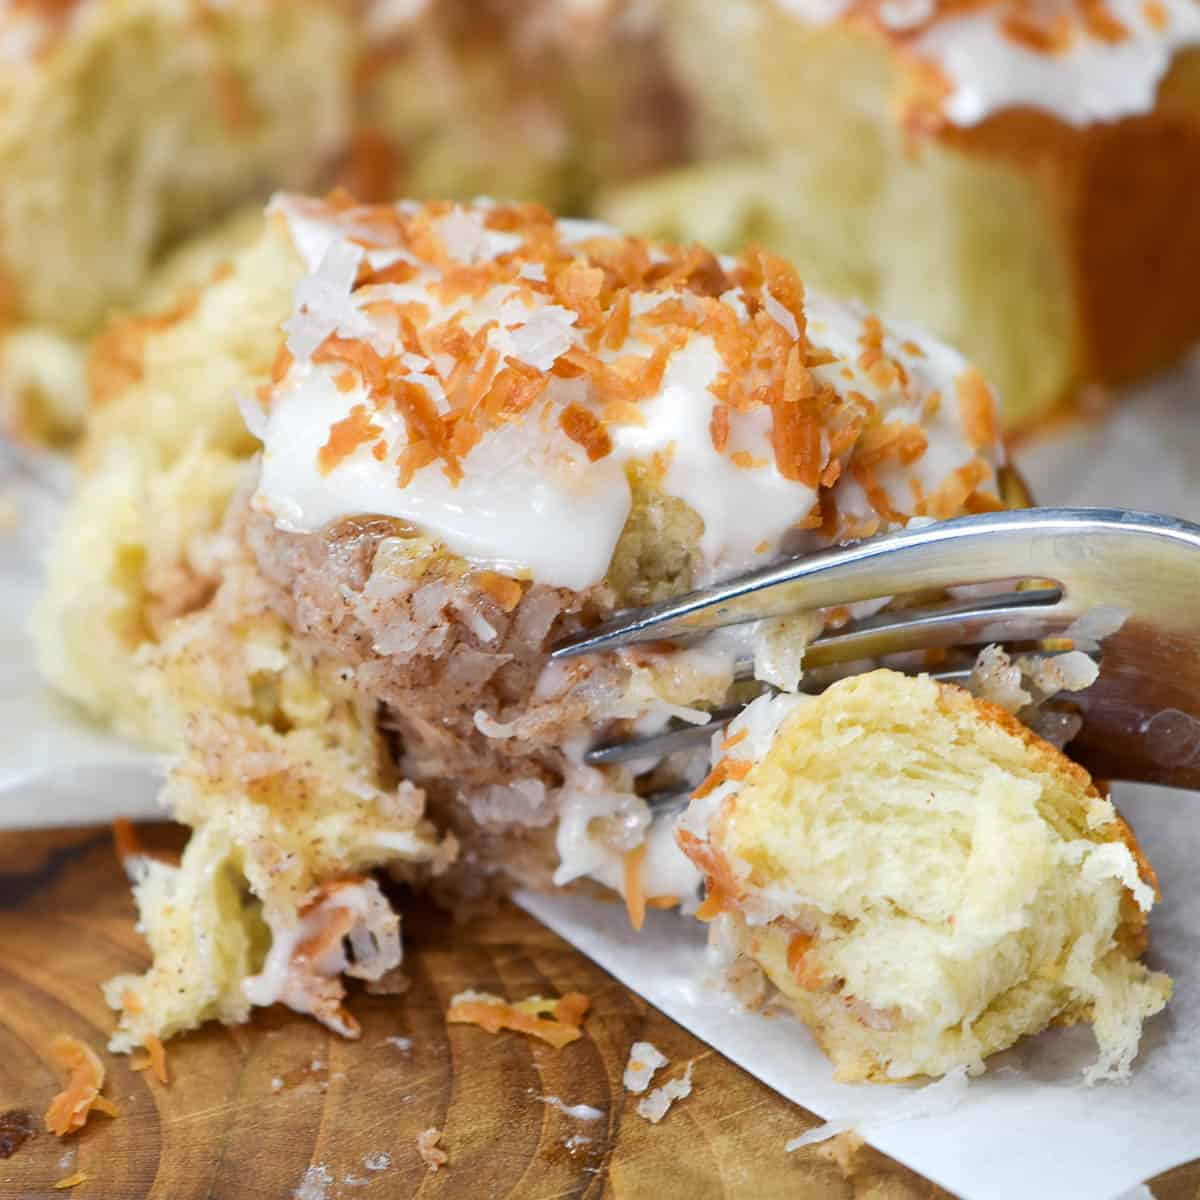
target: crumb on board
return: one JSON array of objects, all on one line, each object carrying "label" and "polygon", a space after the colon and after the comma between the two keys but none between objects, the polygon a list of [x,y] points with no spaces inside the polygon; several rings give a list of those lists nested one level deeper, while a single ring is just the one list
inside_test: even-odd
[{"label": "crumb on board", "polygon": [[625,1089],[634,1094],[643,1094],[652,1080],[654,1073],[660,1068],[667,1065],[669,1060],[651,1042],[639,1041],[632,1045],[629,1059],[624,1072],[623,1081]]},{"label": "crumb on board", "polygon": [[590,1004],[588,997],[579,992],[572,992],[556,1000],[536,996],[511,1003],[498,996],[486,992],[465,991],[453,997],[445,1019],[451,1024],[475,1024],[491,1034],[506,1029],[524,1033],[544,1041],[558,1049],[581,1037],[581,1026]]},{"label": "crumb on board", "polygon": [[603,1111],[593,1106],[585,1104],[568,1105],[559,1097],[555,1095],[548,1095],[540,1098],[545,1105],[559,1109],[565,1116],[582,1121],[598,1121],[605,1115]]},{"label": "crumb on board", "polygon": [[421,1132],[416,1139],[418,1151],[422,1160],[428,1167],[431,1172],[435,1172],[442,1166],[446,1165],[448,1161],[448,1154],[437,1145],[442,1136],[442,1131],[434,1126]]},{"label": "crumb on board", "polygon": [[79,1170],[72,1174],[60,1179],[53,1184],[53,1187],[58,1190],[64,1190],[73,1188],[87,1182],[90,1178],[87,1172]]},{"label": "crumb on board", "polygon": [[689,1062],[684,1074],[655,1089],[639,1102],[637,1108],[638,1114],[655,1125],[664,1118],[674,1102],[687,1097],[692,1091],[692,1075],[693,1063]]},{"label": "crumb on board", "polygon": [[299,1185],[292,1193],[293,1200],[327,1200],[329,1187],[332,1182],[332,1176],[328,1168],[321,1164],[313,1164],[308,1167]]},{"label": "crumb on board", "polygon": [[90,1047],[72,1035],[59,1034],[52,1041],[50,1051],[55,1062],[67,1075],[67,1082],[61,1091],[54,1096],[45,1114],[45,1122],[48,1130],[57,1136],[64,1136],[82,1128],[93,1108],[111,1116],[117,1115],[117,1107],[100,1095],[105,1079],[105,1069],[100,1059]]}]

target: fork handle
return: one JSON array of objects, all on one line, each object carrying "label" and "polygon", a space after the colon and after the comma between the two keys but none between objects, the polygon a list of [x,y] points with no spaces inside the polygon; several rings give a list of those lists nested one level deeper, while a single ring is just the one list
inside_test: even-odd
[{"label": "fork handle", "polygon": [[1066,697],[1069,706],[1077,707],[1085,721],[1079,733],[1066,749],[1068,754],[1100,779],[1143,782],[1200,791],[1200,656],[1195,638],[1171,634],[1132,617],[1118,633],[1103,640],[1100,677],[1086,690]]}]

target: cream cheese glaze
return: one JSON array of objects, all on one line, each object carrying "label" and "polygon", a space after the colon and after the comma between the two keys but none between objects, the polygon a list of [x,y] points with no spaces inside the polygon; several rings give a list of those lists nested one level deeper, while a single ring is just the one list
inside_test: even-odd
[{"label": "cream cheese glaze", "polygon": [[[1154,109],[1158,86],[1178,50],[1200,43],[1200,4],[1192,0],[1105,0],[1103,31],[1084,19],[1084,6],[1073,0],[1038,0],[1024,7],[1005,0],[938,13],[935,0],[882,0],[867,6],[885,32],[903,38],[905,48],[938,68],[950,88],[941,108],[947,120],[962,127],[976,125],[998,111],[1019,107],[1042,109],[1077,127],[1147,112]],[[814,24],[825,24],[861,10],[852,0],[777,0],[785,8]],[[1038,28],[1053,45],[1039,46],[1015,33],[1006,24],[1014,15]]]},{"label": "cream cheese glaze", "polygon": [[[286,227],[309,272],[297,290],[295,314],[287,324],[289,359],[265,406],[243,405],[264,450],[255,506],[287,531],[313,532],[350,515],[377,514],[409,521],[474,563],[579,591],[603,580],[632,504],[626,465],[632,461],[666,463],[660,489],[690,506],[704,522],[700,548],[706,577],[731,574],[779,553],[828,489],[844,522],[878,526],[880,509],[907,520],[959,470],[989,477],[1000,456],[993,429],[975,429],[959,395],[975,376],[957,352],[901,325],[882,328],[864,310],[811,294],[803,298],[804,329],[767,286],[759,300],[737,282],[705,300],[683,288],[630,290],[625,328],[597,339],[545,281],[545,265],[523,247],[529,233],[488,227],[491,204],[426,210],[404,203],[388,211],[400,225],[387,226],[378,210],[334,207],[282,196],[270,210]],[[611,401],[585,372],[558,369],[575,352],[589,351],[604,368],[653,356],[665,300],[694,315],[704,303],[729,324],[751,326],[750,307],[776,321],[782,341],[817,347],[810,373],[835,416],[820,432],[819,466],[802,479],[774,453],[772,406],[721,403],[724,352],[697,319],[681,332],[633,413],[605,420]],[[435,349],[416,354],[398,331],[397,311],[417,311],[426,329],[454,324],[464,335],[484,337],[481,350],[539,380],[538,401],[516,418],[499,420],[460,456],[457,475],[445,463],[427,462],[402,480],[396,466],[411,443],[411,421],[399,405],[373,401],[361,354],[385,359],[444,416],[451,414],[456,356]],[[871,475],[845,470],[832,440],[851,413],[870,413],[877,441],[911,425],[920,452],[885,459]],[[586,268],[592,239],[618,240],[616,232],[595,223],[560,222],[538,236]],[[607,443],[600,455],[565,428],[572,414]],[[481,279],[471,290],[446,290],[447,273],[468,277],[473,270]],[[327,339],[360,348],[320,362]],[[402,282],[373,282],[370,274],[398,266]],[[728,425],[723,440],[712,433],[721,407]],[[335,454],[337,439],[354,430],[357,438]],[[421,232],[397,233],[406,220]]]}]

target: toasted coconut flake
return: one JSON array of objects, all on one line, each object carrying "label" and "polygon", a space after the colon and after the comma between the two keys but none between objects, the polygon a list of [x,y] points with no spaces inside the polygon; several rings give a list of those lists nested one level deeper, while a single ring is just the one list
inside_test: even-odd
[{"label": "toasted coconut flake", "polygon": [[585,994],[571,991],[558,1000],[553,1009],[554,1018],[561,1023],[577,1027],[581,1027],[583,1020],[590,1006],[590,1000]]},{"label": "toasted coconut flake", "polygon": [[73,1188],[89,1181],[90,1177],[86,1171],[78,1170],[77,1171],[55,1182],[52,1186],[57,1190],[64,1190]]},{"label": "toasted coconut flake", "polygon": [[520,602],[524,591],[518,581],[494,571],[485,570],[476,573],[473,578],[479,588],[492,599],[506,612],[512,612]]},{"label": "toasted coconut flake", "polygon": [[1080,0],[1080,6],[1083,23],[1089,34],[1101,41],[1114,44],[1127,40],[1131,34],[1128,27],[1114,15],[1105,0]]},{"label": "toasted coconut flake", "polygon": [[814,413],[805,404],[781,402],[772,405],[772,420],[771,439],[778,470],[786,479],[798,481],[813,489],[817,488],[823,464],[820,425]]},{"label": "toasted coconut flake", "polygon": [[333,424],[327,442],[318,449],[318,464],[322,475],[328,475],[362,445],[368,444],[381,436],[383,429],[373,423],[364,405],[355,405],[347,417]]},{"label": "toasted coconut flake", "polygon": [[612,439],[602,422],[589,410],[578,404],[571,404],[564,409],[560,418],[560,425],[567,436],[584,448],[590,461],[597,461],[612,452]]},{"label": "toasted coconut flake", "polygon": [[144,1040],[144,1044],[149,1058],[149,1063],[155,1077],[161,1084],[166,1085],[169,1081],[165,1049],[160,1038],[153,1034],[148,1034]]},{"label": "toasted coconut flake", "polygon": [[748,760],[727,756],[720,759],[706,778],[693,793],[693,799],[700,799],[709,794],[727,781],[740,781],[749,774],[753,764]]},{"label": "toasted coconut flake", "polygon": [[728,751],[745,740],[748,735],[747,729],[743,727],[735,733],[724,739],[721,744],[722,750]]},{"label": "toasted coconut flake", "polygon": [[1049,25],[1040,23],[1023,12],[1018,10],[1006,14],[1000,21],[999,27],[1002,34],[1017,44],[1034,51],[1047,54],[1060,53],[1069,47],[1073,32],[1071,18],[1065,13]]},{"label": "toasted coconut flake", "polygon": [[642,878],[642,869],[648,846],[644,843],[626,852],[623,861],[624,896],[630,923],[635,931],[640,931],[644,924],[646,904]]},{"label": "toasted coconut flake", "polygon": [[982,375],[976,368],[971,367],[955,381],[964,433],[973,448],[981,449],[995,444],[998,436],[994,401],[991,392]]},{"label": "toasted coconut flake", "polygon": [[1161,0],[1143,0],[1142,9],[1143,16],[1149,26],[1157,32],[1165,31],[1170,22],[1168,12]]},{"label": "toasted coconut flake", "polygon": [[741,890],[727,860],[706,841],[702,840],[686,829],[678,829],[676,833],[677,842],[683,851],[705,875],[707,896],[695,914],[700,921],[711,921],[739,898]]},{"label": "toasted coconut flake", "polygon": [[[570,993],[558,1000],[533,997],[512,1004],[493,994],[467,991],[453,997],[446,1018],[448,1024],[473,1024],[493,1034],[503,1029],[524,1033],[544,1041],[558,1049],[578,1039],[581,1035],[580,1024],[590,1002],[580,993]],[[560,1012],[573,1020],[560,1019]],[[545,1014],[553,1014],[547,1020]]]},{"label": "toasted coconut flake", "polygon": [[72,1035],[60,1034],[51,1042],[50,1053],[55,1062],[68,1076],[66,1085],[52,1100],[45,1114],[45,1122],[48,1130],[57,1136],[64,1136],[83,1127],[98,1098],[105,1079],[105,1069],[100,1059],[90,1047]]}]

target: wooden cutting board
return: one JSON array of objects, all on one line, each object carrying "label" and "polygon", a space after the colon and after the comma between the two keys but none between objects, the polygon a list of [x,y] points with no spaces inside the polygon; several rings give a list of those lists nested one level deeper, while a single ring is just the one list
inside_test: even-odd
[{"label": "wooden cutting board", "polygon": [[[69,1032],[101,1049],[113,1022],[97,985],[115,972],[142,969],[147,953],[133,927],[133,908],[106,831],[72,830],[0,836],[0,1114],[26,1109],[37,1118],[38,1132],[0,1165],[0,1199],[70,1197],[80,1200],[288,1200],[369,1200],[373,1197],[518,1197],[533,1200],[607,1197],[886,1200],[947,1196],[905,1168],[844,1138],[788,1156],[783,1143],[816,1122],[650,1007],[527,915],[510,906],[488,919],[458,925],[436,910],[414,902],[404,910],[405,970],[413,982],[405,996],[352,995],[350,1006],[364,1027],[361,1041],[344,1042],[309,1020],[272,1008],[241,1029],[211,1027],[168,1045],[169,1085],[131,1070],[128,1058],[103,1054],[119,1118],[94,1115],[82,1133],[64,1141],[46,1134],[39,1118],[60,1083],[47,1051],[55,1032]],[[451,995],[469,986],[514,998],[579,990],[593,999],[583,1038],[559,1052],[516,1034],[445,1025],[443,1015]],[[654,1127],[641,1118],[620,1083],[630,1044],[639,1038],[655,1043],[672,1061],[659,1083],[694,1061],[694,1092]],[[1159,1200],[1198,1200],[1200,1162],[1160,1177],[1153,1186]],[[450,1164],[432,1174],[417,1155],[416,1135],[431,1126],[441,1129]],[[574,1119],[544,1100],[550,1096],[601,1110],[598,1121]],[[81,1169],[89,1181],[70,1191],[54,1190],[53,1183]],[[170,844],[176,833],[163,827],[151,839]]]}]

